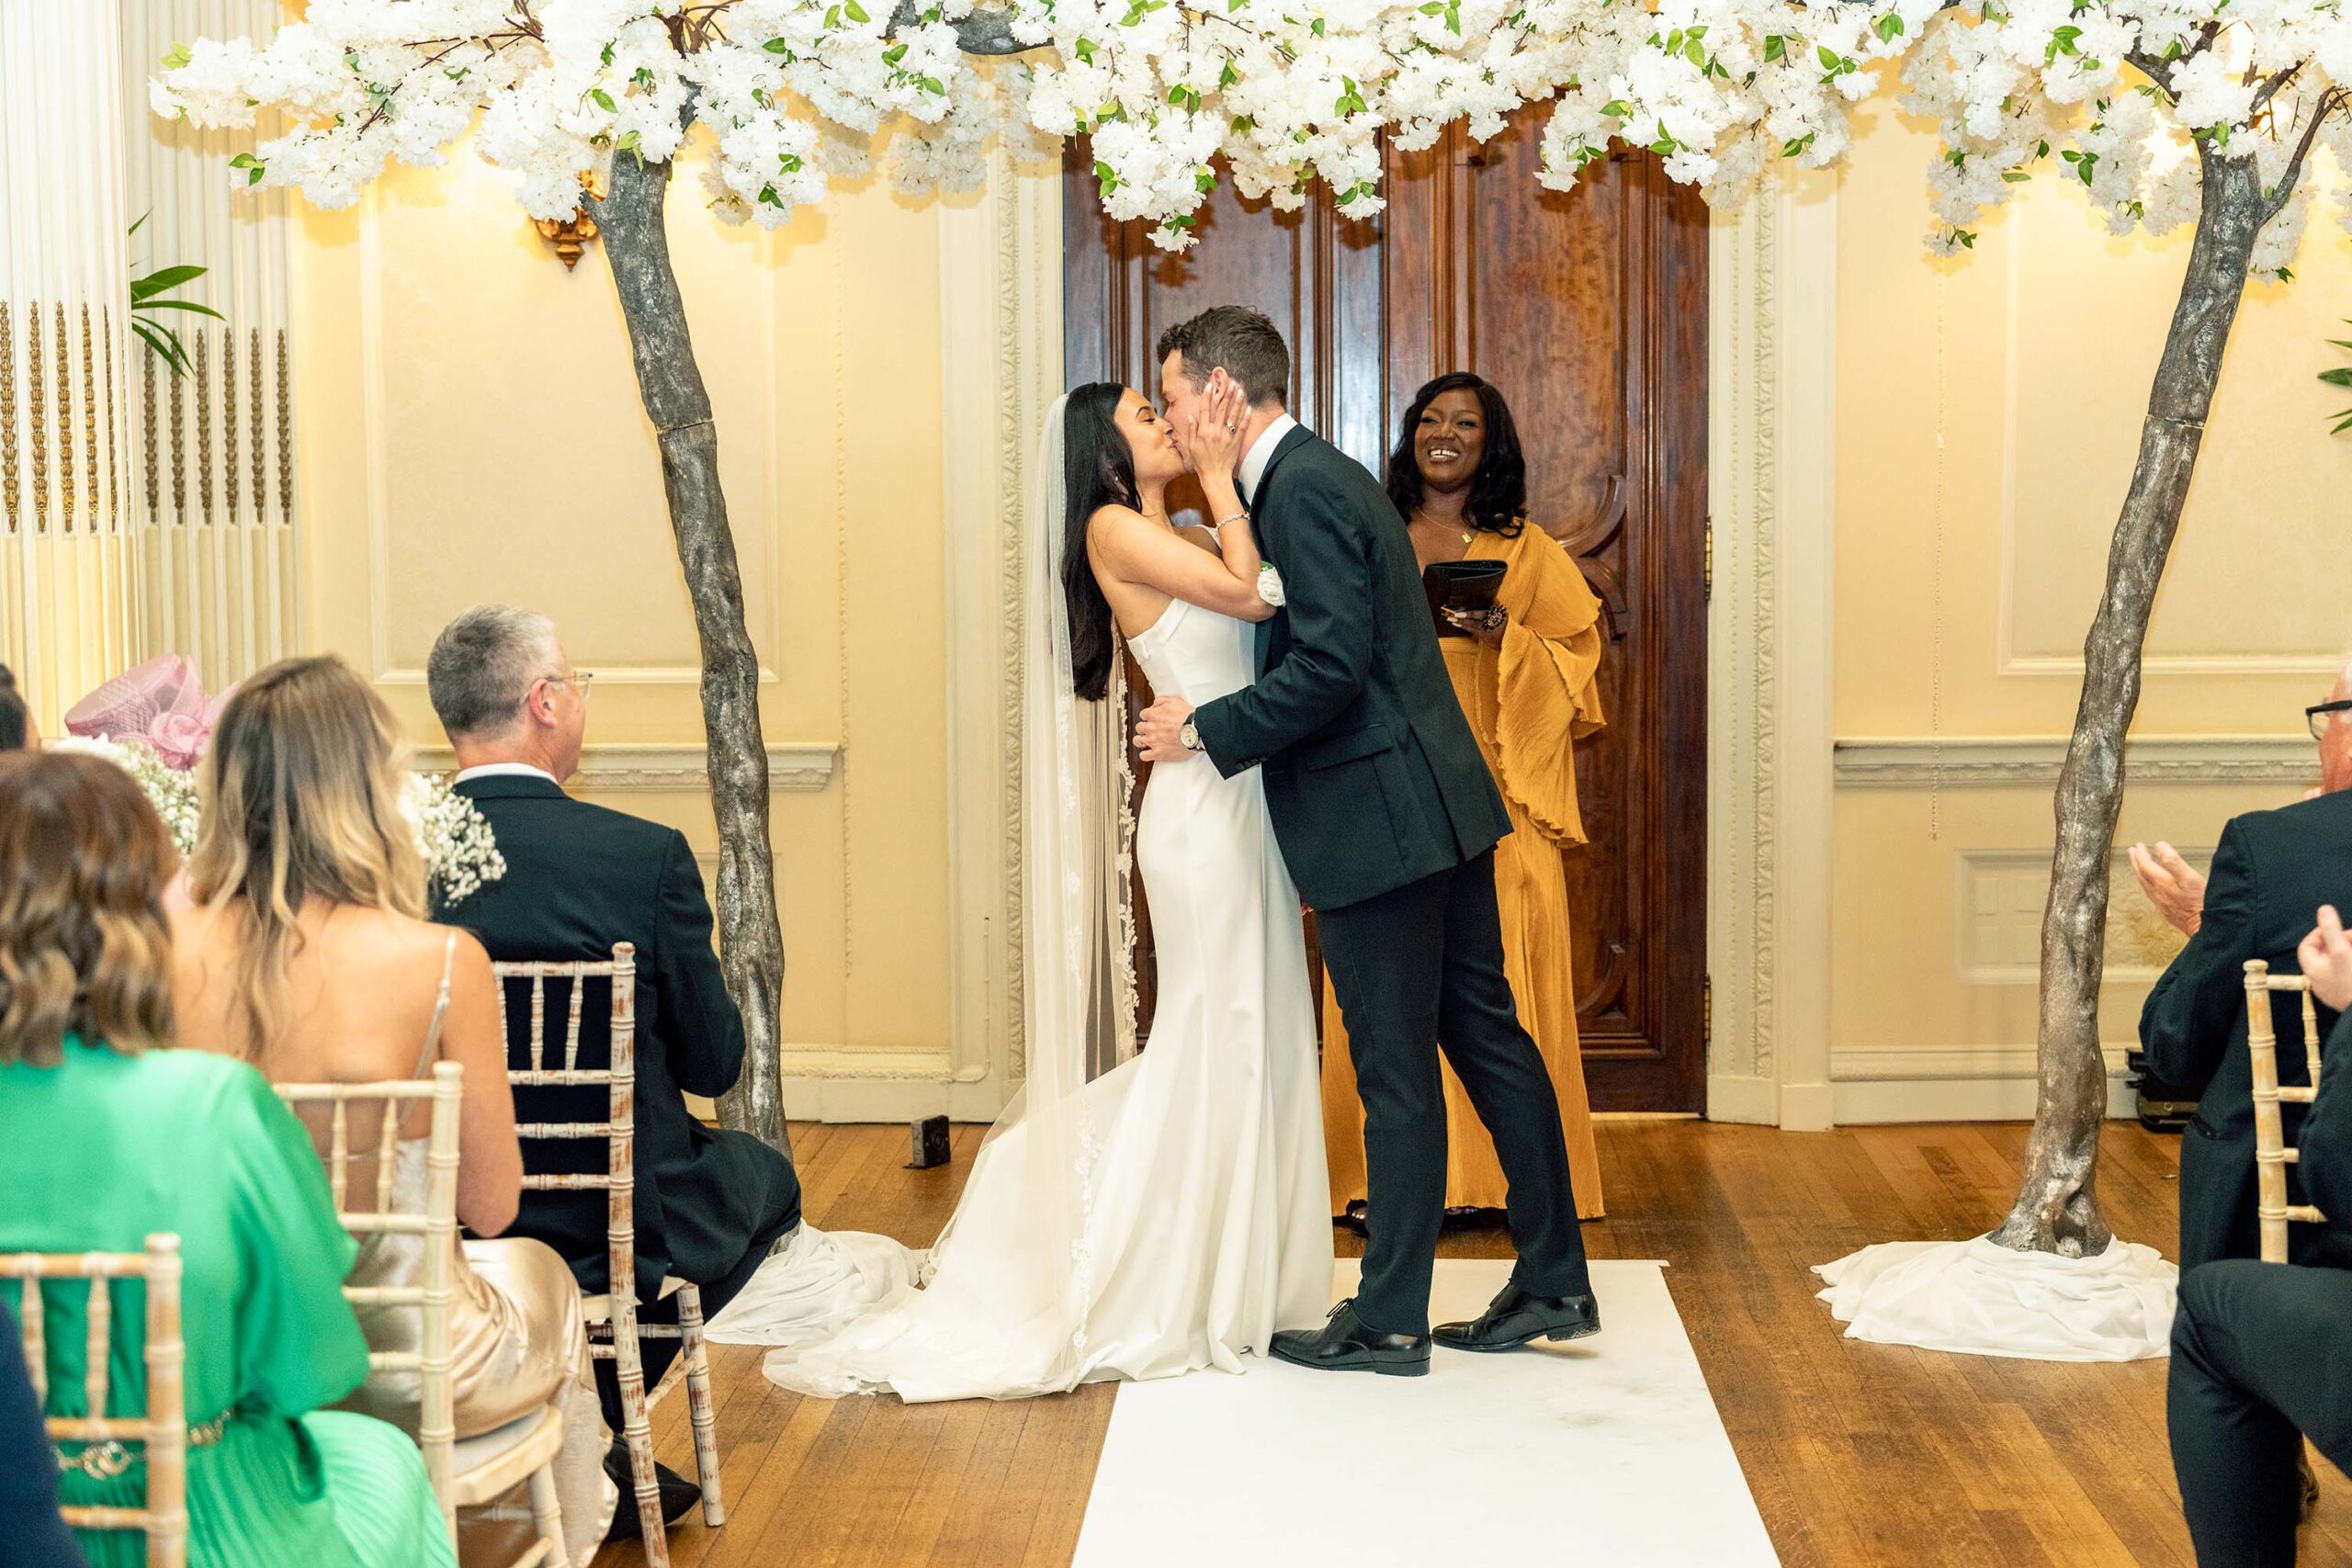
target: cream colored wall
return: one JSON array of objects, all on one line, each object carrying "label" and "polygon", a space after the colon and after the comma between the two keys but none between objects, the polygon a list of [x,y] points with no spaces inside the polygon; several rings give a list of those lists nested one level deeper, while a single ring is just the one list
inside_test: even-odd
[{"label": "cream colored wall", "polygon": [[[2076,197],[2045,175],[1984,224],[1973,252],[1941,263],[1924,254],[1932,126],[1902,115],[1885,94],[1864,107],[1855,152],[1836,189],[1834,727],[1842,757],[1836,799],[1830,1038],[1838,1121],[2030,1112],[2034,1011],[2030,932],[2051,838],[2052,743],[1988,754],[1972,739],[2063,737],[2071,726],[2087,628],[2189,237],[2110,239]],[[2322,698],[2352,636],[2352,550],[2344,547],[2344,498],[2352,492],[2352,437],[2330,437],[2326,418],[2345,401],[2312,378],[2346,356],[2325,344],[2352,312],[2352,248],[2330,221],[2315,226],[2289,285],[2256,285],[2242,308],[2196,480],[2150,633],[2146,685],[2133,735],[2170,740],[2165,780],[2130,787],[2119,840],[2159,837],[2210,847],[2227,815],[2296,799],[2312,760],[2300,709]],[[2150,980],[2171,949],[2133,892],[2116,903],[2101,1028],[2119,1062]]]},{"label": "cream colored wall", "polygon": [[[693,153],[671,202],[670,236],[701,365],[713,399],[751,632],[763,663],[763,720],[769,741],[842,749],[821,786],[776,793],[774,829],[786,947],[786,1067],[939,1055],[950,1032],[948,819],[940,214],[872,182],[844,190],[774,235],[722,229],[703,215]],[[556,616],[576,665],[596,672],[589,740],[596,744],[700,746],[696,642],[667,526],[655,445],[636,397],[626,335],[600,248],[567,275],[520,212],[505,177],[461,148],[443,170],[394,173],[353,211],[303,218],[296,245],[298,486],[307,526],[309,645],[340,651],[371,675],[423,744],[440,744],[420,675],[433,636],[454,612],[482,599],[526,604]],[[672,772],[663,787],[591,796],[681,827],[706,858],[715,853],[714,822],[696,779]]]}]

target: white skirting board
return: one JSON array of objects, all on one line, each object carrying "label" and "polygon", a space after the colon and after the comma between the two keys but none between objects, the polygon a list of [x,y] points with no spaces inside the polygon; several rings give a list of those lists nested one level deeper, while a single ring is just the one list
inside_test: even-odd
[{"label": "white skirting board", "polygon": [[[1539,1562],[1738,1568],[1778,1562],[1657,1262],[1609,1261],[1591,1266],[1605,1331],[1587,1340],[1492,1356],[1436,1350],[1431,1374],[1419,1380],[1310,1371],[1267,1359],[1239,1377],[1212,1372],[1119,1387],[1073,1568],[1321,1568]],[[1432,1320],[1474,1317],[1508,1278],[1509,1261],[1445,1260],[1437,1264]],[[1340,1261],[1335,1300],[1355,1289],[1358,1265]]]}]

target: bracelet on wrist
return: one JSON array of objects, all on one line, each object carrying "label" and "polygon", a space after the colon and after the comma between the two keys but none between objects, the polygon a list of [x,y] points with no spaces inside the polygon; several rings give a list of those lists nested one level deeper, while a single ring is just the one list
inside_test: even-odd
[{"label": "bracelet on wrist", "polygon": [[1248,512],[1239,512],[1219,520],[1213,525],[1213,532],[1220,532],[1225,526],[1236,522],[1247,523],[1249,519]]}]

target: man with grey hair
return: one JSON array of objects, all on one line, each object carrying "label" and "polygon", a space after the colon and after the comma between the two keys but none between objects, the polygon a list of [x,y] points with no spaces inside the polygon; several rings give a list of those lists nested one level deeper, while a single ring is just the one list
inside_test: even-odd
[{"label": "man with grey hair", "polygon": [[[2165,1082],[2201,1094],[2181,1150],[2179,1264],[2183,1271],[2216,1259],[2259,1257],[2251,1064],[2246,1046],[2244,964],[2260,958],[2277,974],[2295,973],[2298,945],[2312,929],[2320,905],[2352,908],[2352,668],[2346,668],[2326,700],[2304,711],[2319,751],[2320,784],[2298,804],[2234,817],[2222,829],[2208,878],[2200,878],[2170,844],[2132,845],[2130,856],[2143,888],[2165,919],[2190,938],[2154,987],[2141,1015],[2141,1043],[2151,1072]],[[2273,998],[2280,1080],[2308,1084],[2299,1000],[2289,993]],[[2299,1227],[2293,1236],[2298,1261],[2321,1261],[2313,1253],[2342,1247],[2346,1235],[2317,1227]],[[2303,1108],[2287,1105],[2289,1143],[2293,1143]],[[2290,1167],[2290,1201],[2300,1202],[2295,1169]],[[2320,1008],[2322,1031],[2334,1021],[2333,1009]]]},{"label": "man with grey hair", "polygon": [[[495,961],[597,961],[623,940],[636,946],[636,1269],[640,1321],[675,1323],[677,1299],[659,1297],[665,1274],[699,1284],[706,1314],[715,1314],[748,1280],[772,1247],[799,1225],[800,1188],[789,1162],[750,1134],[706,1127],[687,1111],[684,1094],[720,1095],[735,1084],[746,1054],[743,1026],[713,951],[713,921],[696,857],[680,831],[571,798],[561,786],[580,764],[591,678],[576,671],[545,615],[489,604],[468,610],[443,630],[427,660],[428,692],[461,765],[455,787],[487,818],[508,871],[441,914],[476,933]],[[608,1290],[605,1195],[593,1191],[526,1191],[514,1232],[544,1240],[565,1257],[587,1292]],[[528,1087],[515,1091],[520,1122],[591,1122],[604,1119],[602,1089]],[[531,1174],[602,1172],[603,1149],[569,1143],[525,1149]],[[621,1444],[608,1463],[622,1494],[615,1533],[636,1533],[635,1504]],[[666,1471],[661,1476],[664,1516],[682,1517],[699,1496],[695,1485]],[[679,1349],[674,1338],[644,1342],[645,1375],[650,1387]],[[609,1425],[623,1427],[611,1361],[595,1364]],[[582,1061],[609,1060],[609,1031],[582,1023]],[[520,1027],[530,1012],[520,996],[507,1014]]]}]

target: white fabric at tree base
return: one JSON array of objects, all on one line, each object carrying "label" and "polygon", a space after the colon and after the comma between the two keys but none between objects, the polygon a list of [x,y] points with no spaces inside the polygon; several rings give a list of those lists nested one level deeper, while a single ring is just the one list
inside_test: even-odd
[{"label": "white fabric at tree base", "polygon": [[832,1331],[887,1297],[910,1286],[925,1256],[885,1236],[855,1232],[825,1233],[805,1223],[775,1245],[760,1272],[778,1287],[769,1292],[741,1293],[706,1325],[707,1337],[717,1343],[786,1345]]},{"label": "white fabric at tree base", "polygon": [[1873,1245],[1814,1270],[1827,1285],[1818,1293],[1851,1338],[1964,1353],[2057,1361],[2125,1361],[2168,1355],[2178,1269],[2151,1247],[2117,1239],[2100,1255],[2078,1258],[2010,1249],[1981,1236],[1962,1242],[1904,1242]]},{"label": "white fabric at tree base", "polygon": [[[1251,1359],[1242,1377],[1210,1373],[1119,1386],[1073,1568],[1226,1568],[1344,1562],[1351,1568],[1438,1568],[1520,1562],[1734,1568],[1778,1562],[1657,1263],[1609,1260],[1591,1265],[1605,1330],[1590,1339],[1487,1356],[1437,1349],[1430,1375],[1414,1380],[1312,1371]],[[1441,1260],[1431,1300],[1433,1320],[1474,1317],[1508,1280],[1509,1261]],[[1355,1289],[1359,1265],[1343,1259],[1336,1269],[1339,1297]]]}]

